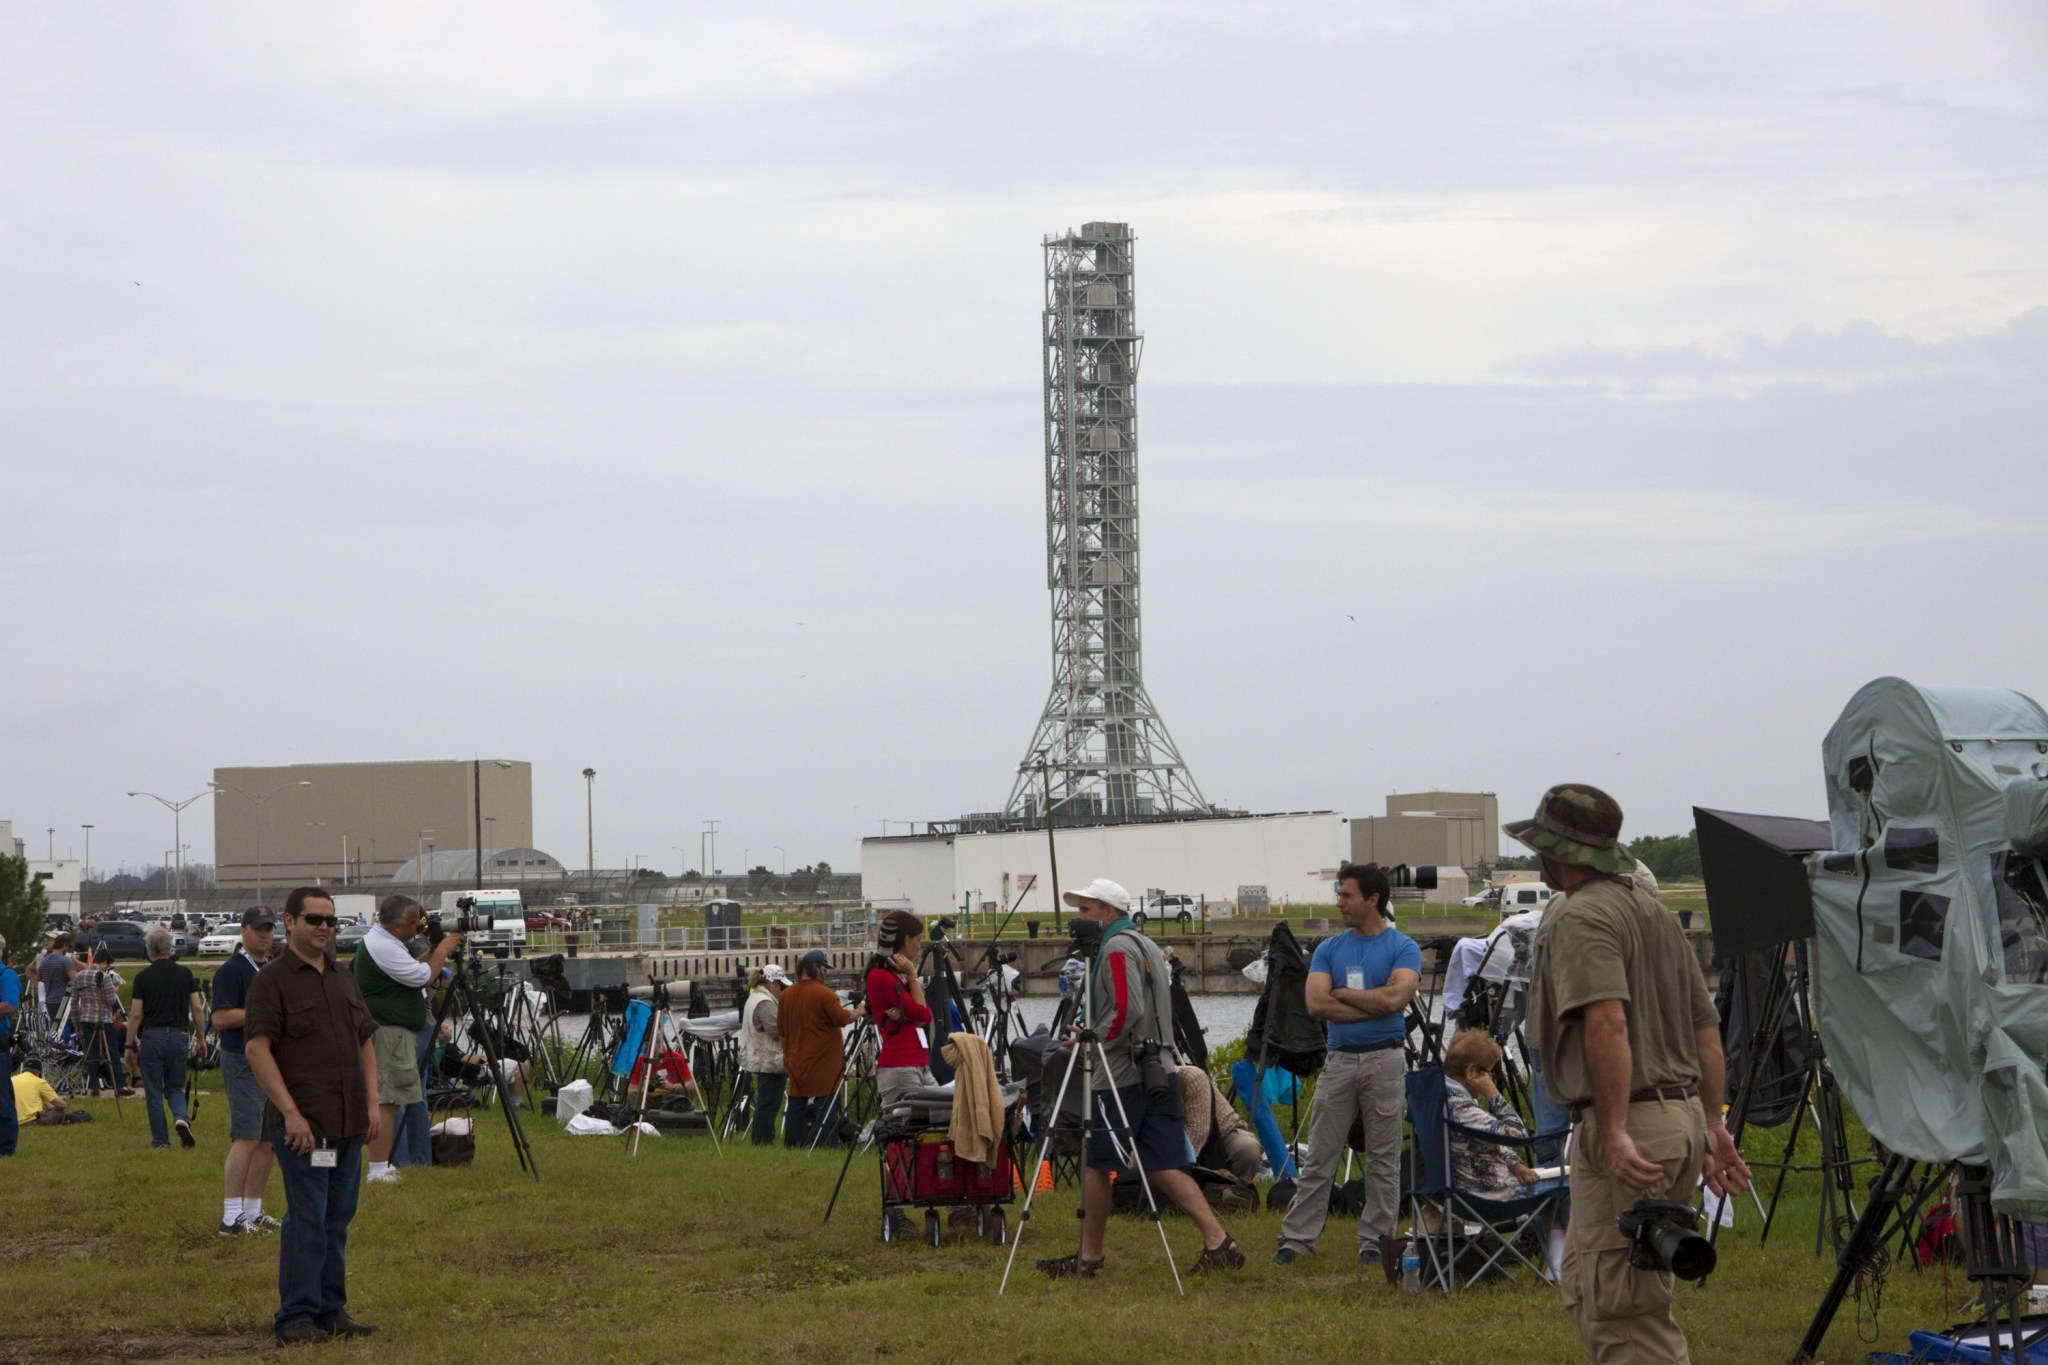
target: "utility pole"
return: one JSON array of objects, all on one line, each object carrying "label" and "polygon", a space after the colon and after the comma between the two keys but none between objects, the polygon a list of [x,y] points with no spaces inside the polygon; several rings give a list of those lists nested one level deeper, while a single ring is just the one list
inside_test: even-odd
[{"label": "utility pole", "polygon": [[586,781],[587,884],[592,896],[596,896],[594,873],[594,779],[596,775],[594,768],[587,767],[581,771]]},{"label": "utility pole", "polygon": [[84,833],[84,857],[81,862],[81,913],[83,908],[83,883],[89,873],[90,863],[89,857],[91,832],[94,827],[91,823],[82,826]]}]

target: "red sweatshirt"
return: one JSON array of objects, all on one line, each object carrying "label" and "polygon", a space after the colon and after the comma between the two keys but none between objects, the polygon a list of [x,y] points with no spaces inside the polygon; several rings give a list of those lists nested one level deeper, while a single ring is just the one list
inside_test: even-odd
[{"label": "red sweatshirt", "polygon": [[[920,1039],[919,1028],[928,1028],[931,1021],[930,1009],[912,999],[901,977],[893,969],[877,966],[870,969],[866,978],[866,997],[870,1017],[876,1022],[881,1044],[877,1065],[881,1067],[923,1067],[929,1064],[927,1045]],[[887,1012],[892,1009],[900,1010],[900,1018],[891,1018]]]}]

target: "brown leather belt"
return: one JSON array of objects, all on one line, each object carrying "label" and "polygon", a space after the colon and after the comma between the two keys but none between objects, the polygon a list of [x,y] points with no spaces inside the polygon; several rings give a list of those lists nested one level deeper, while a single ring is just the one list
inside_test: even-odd
[{"label": "brown leather belt", "polygon": [[[1681,1086],[1653,1087],[1631,1093],[1628,1098],[1630,1104],[1655,1102],[1666,1100],[1678,1101],[1696,1098],[1699,1094],[1697,1083],[1689,1083]],[[1568,1106],[1571,1123],[1577,1124],[1584,1114],[1592,1109],[1593,1105],[1589,1102]]]}]

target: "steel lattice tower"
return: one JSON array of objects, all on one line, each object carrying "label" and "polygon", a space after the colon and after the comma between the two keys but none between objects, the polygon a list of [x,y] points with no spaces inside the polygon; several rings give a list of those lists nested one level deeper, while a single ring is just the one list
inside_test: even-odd
[{"label": "steel lattice tower", "polygon": [[1045,298],[1043,322],[1049,585],[1052,597],[1053,678],[1050,695],[1005,808],[1006,817],[1036,815],[1047,783],[1052,812],[1070,819],[1130,819],[1209,811],[1142,682],[1135,386],[1143,340],[1135,325],[1132,233],[1125,223],[1091,223],[1044,240]]}]

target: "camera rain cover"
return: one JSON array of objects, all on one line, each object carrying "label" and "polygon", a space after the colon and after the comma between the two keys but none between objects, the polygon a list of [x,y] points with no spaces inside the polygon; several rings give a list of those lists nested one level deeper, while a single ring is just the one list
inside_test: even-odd
[{"label": "camera rain cover", "polygon": [[2048,949],[2042,869],[2013,828],[2048,800],[2048,712],[2022,693],[1988,689],[1923,689],[1894,677],[1870,682],[1853,697],[1823,743],[1834,851],[1809,858],[1816,923],[1815,955],[1821,1036],[1845,1090],[1872,1138],[1918,1161],[1980,1163],[1993,1169],[1993,1207],[2030,1222],[2048,1221]]}]

